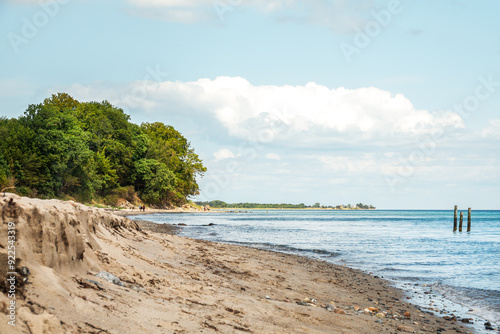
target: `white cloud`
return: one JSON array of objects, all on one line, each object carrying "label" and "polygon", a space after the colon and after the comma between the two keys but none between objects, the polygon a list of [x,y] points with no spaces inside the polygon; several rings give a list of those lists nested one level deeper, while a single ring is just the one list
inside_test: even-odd
[{"label": "white cloud", "polygon": [[58,5],[63,5],[69,2],[69,1],[73,2],[76,0],[7,0],[5,1],[16,5],[20,5],[37,6],[47,3],[51,3],[53,6]]},{"label": "white cloud", "polygon": [[129,2],[133,7],[132,14],[157,19],[165,20],[171,22],[189,23],[213,21],[217,20],[217,12],[214,5],[217,2],[213,0],[130,0]]},{"label": "white cloud", "polygon": [[183,7],[190,8],[199,7],[205,5],[211,5],[215,2],[211,0],[130,0],[130,3],[136,6],[141,7],[155,7],[178,8]]},{"label": "white cloud", "polygon": [[266,153],[266,158],[268,159],[275,160],[279,160],[281,159],[280,155],[273,153],[268,153],[267,155]]},{"label": "white cloud", "polygon": [[43,0],[39,1],[35,0],[8,0],[6,1],[13,4],[26,5],[38,5],[40,1],[41,2],[46,2],[49,0]]},{"label": "white cloud", "polygon": [[373,20],[372,11],[376,9],[374,1],[368,0],[350,1],[352,0],[297,0],[293,1],[281,1],[285,3],[276,13],[276,17],[281,21],[326,26],[330,28],[333,32],[345,34],[358,32],[363,29],[368,21]]},{"label": "white cloud", "polygon": [[500,119],[492,119],[494,120],[490,120],[488,126],[481,132],[481,136],[487,138],[489,138],[500,139]]},{"label": "white cloud", "polygon": [[[139,121],[159,121],[173,125],[191,139],[198,151],[211,152],[212,159],[204,158],[209,171],[201,181],[202,193],[211,199],[238,198],[247,202],[252,195],[258,197],[263,191],[253,180],[267,178],[271,181],[263,188],[273,195],[285,183],[282,193],[297,203],[306,197],[313,198],[320,192],[334,202],[366,201],[358,197],[368,186],[391,198],[384,203],[401,207],[404,203],[395,204],[400,197],[387,193],[404,194],[411,189],[417,195],[424,189],[451,184],[473,184],[478,180],[493,187],[499,183],[498,159],[485,160],[490,154],[487,147],[481,147],[480,135],[490,137],[500,133],[500,119],[492,120],[487,128],[467,140],[463,138],[464,121],[457,114],[449,112],[434,112],[416,109],[409,99],[402,95],[372,87],[355,89],[337,88],[333,89],[314,83],[299,86],[255,85],[240,77],[220,77],[189,82],[171,81],[153,82],[138,81],[123,85],[103,83],[87,86],[76,85],[65,89],[61,87],[50,92],[65,91],[82,101],[107,99]],[[236,173],[228,172],[227,167],[233,158],[240,168]],[[432,149],[425,144],[434,138],[433,133],[439,134]],[[383,199],[368,198],[367,202],[379,205]],[[305,170],[310,180],[305,182],[299,177]],[[475,156],[463,155],[464,149],[476,152]],[[278,157],[280,165],[269,169],[269,163],[276,163]],[[350,187],[342,187],[347,179]],[[287,200],[280,197],[276,201]]]},{"label": "white cloud", "polygon": [[213,21],[223,21],[229,15],[239,9],[250,8],[266,15],[271,15],[280,22],[289,22],[327,26],[335,32],[342,33],[352,33],[360,30],[368,20],[374,19],[370,17],[371,10],[375,9],[374,2],[370,0],[351,1],[347,0],[248,0],[235,1],[214,0],[129,0],[130,4],[134,7],[133,13],[144,16],[175,22],[187,23]]},{"label": "white cloud", "polygon": [[[262,143],[277,142],[298,147],[317,147],[339,143],[366,143],[376,141],[394,142],[399,139],[412,140],[440,131],[451,131],[464,128],[464,122],[458,114],[450,112],[432,112],[415,109],[410,100],[400,94],[394,94],[374,87],[351,89],[342,88],[332,89],[312,82],[302,86],[255,86],[242,77],[219,77],[213,80],[203,79],[192,82],[176,82],[168,81],[146,85],[140,81],[124,87],[119,91],[100,85],[93,87],[74,86],[68,91],[78,98],[105,98],[121,107],[126,106],[130,101],[134,101],[133,108],[152,114],[176,117],[182,115],[197,119],[209,119],[223,127],[232,138]],[[141,91],[139,100],[136,92]]]},{"label": "white cloud", "polygon": [[309,157],[316,159],[330,171],[339,172],[359,173],[364,172],[368,170],[378,172],[380,169],[378,163],[373,154],[361,154],[363,155],[351,157],[347,156],[333,156],[327,155],[313,156]]},{"label": "white cloud", "polygon": [[235,158],[236,156],[231,150],[227,149],[222,149],[214,153],[214,157],[216,158],[216,161]]}]

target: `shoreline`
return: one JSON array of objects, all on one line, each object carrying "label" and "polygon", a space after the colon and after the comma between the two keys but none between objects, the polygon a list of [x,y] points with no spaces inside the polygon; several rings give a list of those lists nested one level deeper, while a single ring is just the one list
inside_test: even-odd
[{"label": "shoreline", "polygon": [[173,209],[157,209],[147,208],[146,211],[141,211],[138,209],[118,209],[120,210],[112,209],[103,209],[114,214],[118,216],[124,217],[131,216],[143,215],[159,213],[208,213],[213,211],[205,211],[193,209],[186,209],[179,207]]},{"label": "shoreline", "polygon": [[[4,254],[7,219],[14,222],[18,232],[17,252],[18,268],[30,268],[24,285],[19,285],[16,310],[17,326],[13,328],[0,319],[0,332],[17,333],[152,333],[301,333],[305,334],[336,333],[362,334],[383,333],[469,333],[474,330],[459,322],[449,321],[423,311],[407,301],[402,291],[390,286],[389,282],[354,269],[300,256],[187,238],[165,232],[165,228],[135,221],[77,203],[54,200],[38,200],[9,195],[0,200],[0,255]],[[0,292],[0,313],[8,314],[9,297]],[[116,276],[119,281],[112,283],[98,276],[102,271]],[[156,227],[162,231],[153,232]]]},{"label": "shoreline", "polygon": [[[424,312],[432,315],[440,319],[444,319],[456,324],[461,322],[467,324],[466,330],[481,333],[489,333],[490,331],[484,329],[483,323],[489,323],[489,321],[483,318],[472,310],[461,304],[447,299],[437,292],[433,291],[433,286],[425,284],[422,285],[392,281],[381,276],[383,282],[400,293],[403,297],[400,299],[406,299],[405,302],[415,306],[420,312]],[[253,249],[260,251],[302,257],[311,261],[316,261],[328,263],[334,266],[342,266],[338,264],[332,263],[322,260],[312,258],[306,255],[301,255],[274,250],[271,250],[228,242],[222,242],[223,245],[242,247]],[[176,230],[173,234],[177,235],[185,225],[181,225],[166,223],[162,224],[146,221],[150,224],[155,225],[168,225]],[[379,278],[366,270],[349,267],[344,266],[360,273],[372,277]],[[457,326],[453,328],[460,333]],[[496,329],[500,333],[500,327]],[[204,239],[194,239],[205,241]],[[454,308],[449,307],[454,305]],[[452,313],[451,309],[455,310]],[[170,234],[172,232],[165,232]]]},{"label": "shoreline", "polygon": [[[307,307],[303,310],[314,310],[322,308],[338,316],[345,316],[350,324],[359,320],[364,317],[364,321],[368,320],[369,328],[362,327],[358,328],[348,326],[343,329],[339,328],[332,333],[385,333],[391,332],[414,333],[474,333],[474,329],[460,323],[447,321],[436,315],[421,308],[417,305],[410,302],[406,291],[392,286],[388,280],[371,275],[359,270],[303,256],[245,246],[180,237],[197,243],[201,243],[206,247],[228,250],[238,254],[240,258],[247,258],[246,253],[252,253],[257,260],[266,259],[269,265],[270,259],[276,260],[294,276],[315,276],[311,280],[302,278],[298,281],[317,283],[317,287],[312,288],[305,284],[301,284],[307,292],[301,294],[317,297],[293,298],[287,297],[283,300],[275,301]],[[147,221],[140,221],[139,226],[155,233],[177,236],[180,229],[175,225],[167,224],[159,224]],[[326,298],[318,296],[333,289],[335,292],[329,303]],[[171,225],[166,230],[158,232],[154,225]],[[285,273],[284,269],[270,269],[275,272]],[[265,300],[274,301],[273,297],[266,295]],[[285,331],[273,331],[273,333],[292,333]],[[286,290],[294,291],[289,285]],[[318,273],[325,275],[318,278]],[[331,333],[329,329],[323,333]],[[275,277],[283,278],[279,274]],[[268,286],[267,290],[274,290]]]}]

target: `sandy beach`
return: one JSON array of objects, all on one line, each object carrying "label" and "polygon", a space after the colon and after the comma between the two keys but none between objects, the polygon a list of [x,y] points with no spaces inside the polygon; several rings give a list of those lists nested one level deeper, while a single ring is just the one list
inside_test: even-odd
[{"label": "sandy beach", "polygon": [[133,209],[118,209],[120,210],[112,209],[103,209],[114,214],[118,216],[123,216],[121,217],[130,216],[147,214],[162,213],[175,213],[198,212],[215,212],[218,210],[209,211],[205,211],[189,206],[183,207],[178,207],[170,209],[160,209],[148,208],[144,211],[135,208]]},{"label": "sandy beach", "polygon": [[[7,194],[0,198],[1,215],[0,228],[0,273],[4,285],[0,285],[0,333],[278,333],[464,333],[473,331],[459,322],[443,319],[421,311],[407,302],[402,292],[389,286],[386,281],[349,268],[297,256],[185,238],[175,235],[175,228],[132,221],[101,209],[92,208],[73,202],[30,199]],[[8,277],[8,230],[15,225],[16,271],[15,299],[9,298],[9,286],[2,277]],[[113,283],[95,275],[104,271],[120,278]],[[10,305],[15,300],[15,326],[9,325]]]}]

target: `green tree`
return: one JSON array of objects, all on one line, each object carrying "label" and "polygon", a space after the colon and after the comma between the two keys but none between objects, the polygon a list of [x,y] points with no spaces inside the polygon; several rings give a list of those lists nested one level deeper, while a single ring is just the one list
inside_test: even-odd
[{"label": "green tree", "polygon": [[[28,187],[35,188],[37,192],[51,197],[60,196],[64,193],[79,193],[85,197],[92,196],[94,184],[92,175],[92,152],[87,145],[88,137],[82,129],[71,108],[62,109],[50,100],[46,100],[46,104],[30,105],[24,115],[18,120],[22,126],[29,129],[19,141],[19,148],[25,150],[35,169],[34,176],[40,179],[36,181],[23,175],[19,180]],[[19,159],[16,161],[26,163],[26,159]],[[16,154],[17,158],[26,154]]]},{"label": "green tree", "polygon": [[150,159],[143,159],[135,162],[136,183],[136,187],[145,201],[152,204],[161,205],[166,205],[172,200],[172,196],[175,190],[176,182],[176,178],[173,172],[168,169],[166,165],[156,160]]},{"label": "green tree", "polygon": [[[75,114],[81,123],[83,128],[89,135],[89,148],[95,152],[101,152],[105,157],[110,166],[109,170],[101,168],[100,172],[108,171],[112,174],[98,174],[104,183],[108,184],[107,180],[117,178],[115,181],[121,186],[125,186],[132,183],[130,176],[134,166],[134,162],[144,157],[149,140],[142,132],[139,126],[130,122],[130,116],[125,114],[122,109],[114,107],[107,101],[101,102],[92,102],[82,103],[76,107]],[[107,187],[101,189],[104,195],[107,191]]]},{"label": "green tree", "polygon": [[177,178],[176,198],[180,198],[199,194],[199,187],[196,181],[196,176],[202,176],[206,170],[201,160],[191,147],[190,144],[185,137],[171,126],[156,122],[154,123],[143,123],[141,127],[150,140],[146,155],[147,159],[154,159],[166,165],[168,169],[174,172]]},{"label": "green tree", "polygon": [[105,150],[104,148],[100,151],[96,152],[94,158],[94,162],[96,178],[96,189],[100,195],[104,196],[110,192],[118,186],[118,178],[116,170],[112,165],[109,158],[105,154]]}]

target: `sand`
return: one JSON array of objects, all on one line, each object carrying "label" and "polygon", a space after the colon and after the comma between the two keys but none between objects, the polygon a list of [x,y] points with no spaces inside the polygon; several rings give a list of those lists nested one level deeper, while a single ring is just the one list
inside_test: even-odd
[{"label": "sand", "polygon": [[[7,194],[0,198],[0,275],[6,276],[8,222],[16,223],[16,268],[28,267],[30,272],[26,284],[19,284],[25,276],[17,275],[15,327],[8,324],[9,304],[12,299],[5,293],[8,286],[0,286],[0,333],[279,333],[437,333],[454,333],[472,331],[460,323],[445,320],[420,311],[414,306],[405,302],[405,296],[382,280],[352,269],[302,257],[242,247],[185,238],[172,234],[175,230],[155,226],[149,223],[138,223],[102,210],[71,202],[35,200]],[[121,286],[94,276],[102,270],[121,278]]]}]

